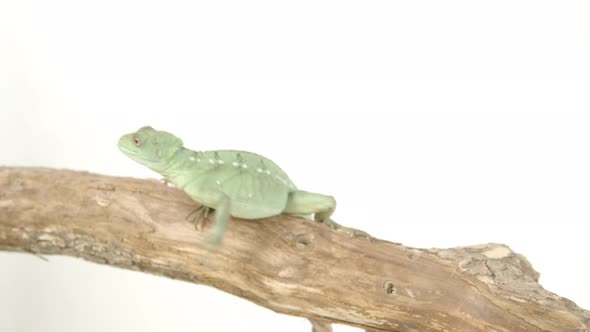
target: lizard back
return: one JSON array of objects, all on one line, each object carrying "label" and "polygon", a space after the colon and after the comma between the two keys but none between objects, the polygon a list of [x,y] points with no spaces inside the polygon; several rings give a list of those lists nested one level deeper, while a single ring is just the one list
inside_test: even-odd
[{"label": "lizard back", "polygon": [[279,214],[283,211],[287,203],[289,193],[296,190],[296,186],[279,166],[269,159],[251,152],[235,150],[195,151],[185,149],[175,156],[176,161],[170,171],[170,176],[166,176],[173,183],[184,190],[192,198],[204,204],[210,203],[216,193],[221,191],[231,199],[231,212],[233,216],[249,219],[263,218]]}]

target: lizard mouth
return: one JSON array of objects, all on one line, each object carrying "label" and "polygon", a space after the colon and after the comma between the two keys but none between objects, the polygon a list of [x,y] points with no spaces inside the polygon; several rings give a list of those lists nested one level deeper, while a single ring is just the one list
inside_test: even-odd
[{"label": "lizard mouth", "polygon": [[149,167],[160,162],[156,158],[152,158],[142,153],[141,149],[135,146],[130,138],[126,137],[122,137],[119,141],[118,147],[121,152],[131,159],[135,161],[145,165]]},{"label": "lizard mouth", "polygon": [[120,138],[118,144],[117,144],[120,151],[122,152],[129,157],[135,160],[139,159],[143,159],[139,157],[140,153],[137,149],[133,144],[131,138],[126,135]]},{"label": "lizard mouth", "polygon": [[119,139],[119,140],[117,145],[120,151],[127,155],[136,154],[138,153],[129,147],[128,148],[128,144],[130,144],[130,140],[127,135],[124,136]]},{"label": "lizard mouth", "polygon": [[124,153],[124,154],[129,156],[133,156],[137,155],[137,152],[125,146],[121,145],[118,146],[118,147],[120,151]]}]

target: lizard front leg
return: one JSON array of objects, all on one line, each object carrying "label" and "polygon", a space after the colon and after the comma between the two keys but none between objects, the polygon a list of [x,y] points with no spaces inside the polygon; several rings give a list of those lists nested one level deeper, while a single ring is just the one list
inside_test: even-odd
[{"label": "lizard front leg", "polygon": [[229,220],[230,216],[230,206],[231,202],[229,197],[225,194],[221,192],[217,192],[212,206],[215,210],[215,222],[212,230],[209,236],[211,242],[216,245],[220,244],[222,238]]},{"label": "lizard front leg", "polygon": [[199,231],[202,229],[202,225],[206,222],[208,222],[208,216],[211,209],[210,207],[203,205],[193,210],[185,219],[190,220],[190,217],[194,214],[196,214],[194,221],[193,220],[195,229]]}]

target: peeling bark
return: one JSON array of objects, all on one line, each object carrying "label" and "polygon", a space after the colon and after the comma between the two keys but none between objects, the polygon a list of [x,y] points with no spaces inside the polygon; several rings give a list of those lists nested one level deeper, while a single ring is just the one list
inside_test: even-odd
[{"label": "peeling bark", "polygon": [[516,254],[505,245],[491,244],[449,249],[416,249],[377,239],[353,238],[317,223],[282,215],[262,221],[232,220],[220,247],[212,247],[205,241],[210,224],[200,233],[184,218],[198,205],[180,191],[155,181],[115,177],[63,170],[1,167],[0,172],[0,250],[76,256],[91,261],[208,285],[241,297],[278,312],[309,318],[318,324],[318,332],[328,322],[352,325],[372,331],[557,331],[590,332],[590,314],[570,301],[544,289],[537,283],[539,275],[522,255]]}]

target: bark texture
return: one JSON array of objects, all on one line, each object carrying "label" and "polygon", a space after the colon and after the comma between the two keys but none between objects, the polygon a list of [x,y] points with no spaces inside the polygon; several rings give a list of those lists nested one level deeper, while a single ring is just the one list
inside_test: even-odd
[{"label": "bark texture", "polygon": [[317,223],[285,216],[280,216],[259,221],[231,220],[220,248],[207,245],[206,237],[210,224],[200,233],[184,218],[198,205],[179,190],[156,181],[117,177],[54,169],[0,167],[0,250],[77,256],[94,262],[156,274],[212,286],[241,297],[278,312],[309,318],[317,322],[318,331],[327,322],[346,324],[374,331],[565,331],[590,332],[590,314],[570,301],[543,289],[538,283],[539,275],[524,257],[513,252],[505,245],[491,244],[449,249],[416,249],[377,239],[353,238]]}]

